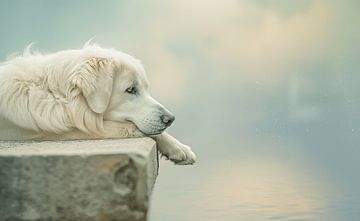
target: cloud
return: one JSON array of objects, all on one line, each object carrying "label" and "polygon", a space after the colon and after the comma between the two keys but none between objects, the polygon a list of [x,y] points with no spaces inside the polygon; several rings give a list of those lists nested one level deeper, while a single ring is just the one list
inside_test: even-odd
[{"label": "cloud", "polygon": [[[161,85],[159,82],[175,78],[176,83],[171,84],[171,88],[166,88],[170,97],[180,93],[179,90],[183,90],[186,83],[187,75],[190,70],[185,67],[191,67],[191,58],[186,61],[181,61],[174,52],[167,48],[165,44],[180,38],[191,39],[191,44],[187,47],[195,47],[209,62],[220,69],[229,68],[238,70],[237,74],[242,75],[251,80],[262,82],[277,82],[285,78],[289,70],[305,62],[316,59],[322,55],[322,50],[325,46],[328,33],[333,18],[333,9],[328,1],[313,0],[308,7],[301,7],[301,10],[288,16],[283,16],[282,13],[271,8],[258,7],[254,2],[230,0],[225,1],[205,0],[177,0],[173,1],[159,1],[150,9],[151,13],[145,25],[146,38],[149,44],[143,49],[146,59],[152,74],[161,74],[163,77],[155,77],[155,85]],[[227,71],[218,71],[222,74]]]},{"label": "cloud", "polygon": [[250,2],[230,0],[221,2],[201,0],[202,1],[174,1],[170,10],[171,18],[158,18],[161,20],[158,31],[163,33],[163,41],[179,33],[190,33],[197,45],[212,61],[224,66],[234,67],[247,74],[251,77],[255,77],[261,80],[273,81],[283,77],[283,70],[294,65],[319,56],[331,24],[332,12],[330,5],[323,1],[313,1],[307,9],[289,16],[284,17],[277,11],[264,8],[258,8]]}]

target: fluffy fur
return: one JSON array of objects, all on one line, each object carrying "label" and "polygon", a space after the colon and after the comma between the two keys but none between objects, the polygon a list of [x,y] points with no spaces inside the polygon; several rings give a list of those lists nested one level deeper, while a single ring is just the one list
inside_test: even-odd
[{"label": "fluffy fur", "polygon": [[195,155],[188,146],[182,144],[164,131],[171,124],[174,119],[173,115],[164,107],[151,97],[148,91],[148,82],[144,69],[139,60],[129,55],[113,49],[105,49],[97,45],[86,44],[82,49],[61,51],[51,54],[32,53],[29,46],[23,54],[9,59],[0,65],[0,139],[7,140],[16,140],[37,139],[44,140],[63,139],[118,138],[150,136],[157,141],[160,152],[175,162],[181,164],[191,164],[195,162]]}]

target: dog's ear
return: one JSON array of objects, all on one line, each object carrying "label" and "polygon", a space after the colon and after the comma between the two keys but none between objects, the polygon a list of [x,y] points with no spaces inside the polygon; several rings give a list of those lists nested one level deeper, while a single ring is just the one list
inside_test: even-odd
[{"label": "dog's ear", "polygon": [[99,114],[104,113],[109,103],[112,92],[113,86],[113,79],[114,65],[113,61],[109,58],[90,58],[75,68],[72,74],[71,79],[71,83],[76,87],[80,89],[86,100],[88,105],[92,111]]}]

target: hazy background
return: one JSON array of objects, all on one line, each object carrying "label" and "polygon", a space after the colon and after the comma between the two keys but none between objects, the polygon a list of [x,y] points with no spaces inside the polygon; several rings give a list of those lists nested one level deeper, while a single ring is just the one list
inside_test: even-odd
[{"label": "hazy background", "polygon": [[153,194],[150,215],[150,221],[243,221],[279,220],[360,221],[360,115],[360,63],[360,2],[355,0],[180,0],[125,1],[105,0],[59,1],[19,1],[1,0],[0,5],[0,55],[1,61],[14,52],[21,52],[26,45],[35,41],[35,48],[47,53],[70,48],[79,48],[93,36],[103,47],[113,47],[133,55],[142,60],[148,73],[153,95],[176,114],[177,120],[169,130],[183,142],[192,146],[198,157],[198,163],[193,166],[175,166],[165,160],[161,161],[160,174]]}]

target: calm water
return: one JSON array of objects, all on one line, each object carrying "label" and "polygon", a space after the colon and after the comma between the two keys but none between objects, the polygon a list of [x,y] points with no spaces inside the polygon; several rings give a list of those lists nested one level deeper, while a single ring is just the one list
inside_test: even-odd
[{"label": "calm water", "polygon": [[232,132],[237,134],[236,138],[231,134],[211,134],[197,138],[192,137],[184,131],[184,136],[193,146],[198,155],[198,163],[193,166],[175,166],[165,160],[161,161],[160,172],[152,199],[152,207],[150,211],[150,221],[252,221],[270,220],[289,221],[360,221],[360,178],[359,167],[360,163],[359,138],[359,117],[348,112],[341,118],[333,116],[346,113],[337,112],[324,114],[310,121],[300,122],[291,122],[284,119],[277,119],[270,123],[274,127],[266,128],[254,127],[252,133],[250,126],[247,131]]}]

